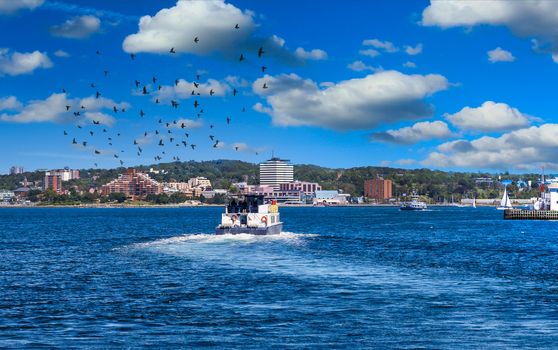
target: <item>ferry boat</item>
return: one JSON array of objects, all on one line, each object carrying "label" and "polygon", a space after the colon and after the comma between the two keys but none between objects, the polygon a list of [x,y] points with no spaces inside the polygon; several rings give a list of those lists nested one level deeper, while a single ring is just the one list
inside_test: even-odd
[{"label": "ferry boat", "polygon": [[280,220],[280,217],[276,200],[265,204],[264,195],[246,195],[239,197],[235,197],[230,200],[225,207],[225,212],[221,217],[221,222],[215,229],[216,234],[245,234],[264,235],[281,234],[283,224]]},{"label": "ferry boat", "polygon": [[405,202],[400,206],[400,210],[405,211],[413,211],[426,210],[428,205],[424,202],[419,200],[419,198],[417,195],[413,195],[411,201],[409,202]]}]

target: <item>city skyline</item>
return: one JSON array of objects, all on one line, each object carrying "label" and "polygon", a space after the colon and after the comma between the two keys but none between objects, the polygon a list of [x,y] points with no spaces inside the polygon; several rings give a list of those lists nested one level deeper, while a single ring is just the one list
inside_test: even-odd
[{"label": "city skyline", "polygon": [[[0,161],[1,174],[18,165],[28,170],[57,168],[128,167],[180,160],[236,159],[262,164],[273,152],[298,164],[314,164],[338,169],[364,165],[465,171],[516,172],[538,172],[543,165],[550,171],[558,169],[558,126],[551,101],[558,59],[558,38],[553,31],[558,3],[550,1],[497,1],[346,2],[343,7],[315,6],[313,2],[204,1],[198,2],[169,0],[154,2],[143,0],[134,2],[33,0],[16,4],[0,0],[0,29],[18,34],[6,36],[0,56],[0,147],[6,151]],[[175,134],[189,132],[188,147],[169,148],[171,136],[157,136],[168,130]],[[150,33],[162,28],[168,31],[164,37],[151,41]],[[136,79],[150,91],[147,97],[133,86]],[[193,82],[200,84],[199,97],[189,95]],[[77,118],[70,113],[85,103],[88,108]],[[207,111],[198,117],[199,109],[192,108],[195,99]],[[159,139],[164,140],[166,153],[162,156]],[[258,47],[265,47],[263,58],[258,58]],[[181,106],[172,109],[170,100],[176,100]],[[102,129],[111,135],[110,148]],[[238,53],[246,56],[245,62],[238,62]],[[199,45],[190,38],[200,36]],[[91,121],[101,123],[94,130]]]}]

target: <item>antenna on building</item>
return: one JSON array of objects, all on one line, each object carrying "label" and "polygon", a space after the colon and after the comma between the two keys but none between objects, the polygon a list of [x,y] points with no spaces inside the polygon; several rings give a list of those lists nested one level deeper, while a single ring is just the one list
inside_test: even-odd
[{"label": "antenna on building", "polygon": [[275,158],[274,155],[274,150],[272,150],[272,159]]}]

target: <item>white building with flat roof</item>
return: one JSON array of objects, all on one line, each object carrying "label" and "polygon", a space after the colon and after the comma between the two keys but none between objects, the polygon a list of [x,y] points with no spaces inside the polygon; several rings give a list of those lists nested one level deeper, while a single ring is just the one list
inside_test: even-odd
[{"label": "white building with flat roof", "polygon": [[287,160],[282,159],[274,157],[259,165],[260,183],[261,186],[272,186],[274,189],[279,190],[281,184],[291,183],[294,179],[294,168],[292,164]]}]

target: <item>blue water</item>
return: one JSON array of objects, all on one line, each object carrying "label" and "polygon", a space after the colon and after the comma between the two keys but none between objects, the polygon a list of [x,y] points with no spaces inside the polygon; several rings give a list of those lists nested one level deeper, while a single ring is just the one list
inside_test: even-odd
[{"label": "blue water", "polygon": [[231,236],[214,237],[211,233],[220,215],[221,208],[193,208],[185,209],[0,209],[0,347],[155,347],[282,348],[286,347],[385,348],[558,348],[558,222],[502,221],[502,213],[491,208],[437,208],[424,212],[400,212],[394,208],[283,208],[282,213],[286,232],[277,237]]}]

